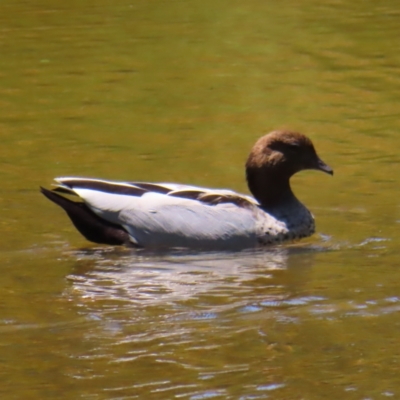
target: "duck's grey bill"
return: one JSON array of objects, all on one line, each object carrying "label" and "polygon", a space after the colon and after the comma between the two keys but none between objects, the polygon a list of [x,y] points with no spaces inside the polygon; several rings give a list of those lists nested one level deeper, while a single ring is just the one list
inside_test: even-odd
[{"label": "duck's grey bill", "polygon": [[333,169],[322,161],[323,160],[319,159],[318,158],[317,169],[331,175],[335,174],[334,173]]}]

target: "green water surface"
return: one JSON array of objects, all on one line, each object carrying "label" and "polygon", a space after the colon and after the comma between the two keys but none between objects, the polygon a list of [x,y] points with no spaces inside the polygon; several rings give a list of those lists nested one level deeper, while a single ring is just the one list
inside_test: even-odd
[{"label": "green water surface", "polygon": [[[0,205],[2,210],[0,256],[0,397],[6,399],[114,399],[306,399],[400,399],[400,239],[399,162],[400,134],[400,4],[395,1],[271,1],[201,0],[173,1],[5,1],[0,3]],[[333,178],[314,171],[303,172],[293,179],[294,191],[316,216],[318,234],[301,242],[241,253],[174,253],[158,254],[90,244],[77,233],[63,212],[39,194],[38,185],[49,186],[53,177],[74,175],[121,180],[174,182],[247,191],[243,164],[254,141],[263,134],[278,127],[299,130],[311,136],[321,157],[336,170]]]}]

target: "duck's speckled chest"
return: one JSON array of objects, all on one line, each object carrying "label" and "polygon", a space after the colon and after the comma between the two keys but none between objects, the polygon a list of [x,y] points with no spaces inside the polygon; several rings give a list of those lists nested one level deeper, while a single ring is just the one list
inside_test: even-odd
[{"label": "duck's speckled chest", "polygon": [[315,226],[314,219],[310,211],[301,203],[297,199],[289,205],[275,208],[267,211],[259,207],[259,214],[257,217],[256,231],[259,244],[264,245],[302,238],[312,235],[315,231]]}]

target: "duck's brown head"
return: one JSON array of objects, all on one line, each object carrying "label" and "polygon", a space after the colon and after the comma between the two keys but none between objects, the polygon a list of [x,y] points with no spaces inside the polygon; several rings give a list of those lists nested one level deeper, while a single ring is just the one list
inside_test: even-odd
[{"label": "duck's brown head", "polygon": [[319,170],[327,173],[333,176],[333,170],[319,158],[310,139],[301,133],[288,131],[274,131],[262,137],[256,142],[251,151],[246,163],[246,175],[249,188],[256,199],[264,206],[275,206],[289,198],[293,195],[291,191],[289,181],[290,177],[301,170],[312,169]]}]

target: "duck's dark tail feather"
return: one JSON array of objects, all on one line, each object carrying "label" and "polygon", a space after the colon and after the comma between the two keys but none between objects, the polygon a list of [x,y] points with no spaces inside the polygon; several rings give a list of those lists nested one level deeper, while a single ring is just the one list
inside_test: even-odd
[{"label": "duck's dark tail feather", "polygon": [[41,187],[40,189],[42,194],[50,200],[64,209],[74,225],[83,236],[88,240],[97,243],[113,245],[120,245],[129,243],[129,235],[122,226],[103,220],[92,211],[84,203],[72,201],[50,190]]}]

